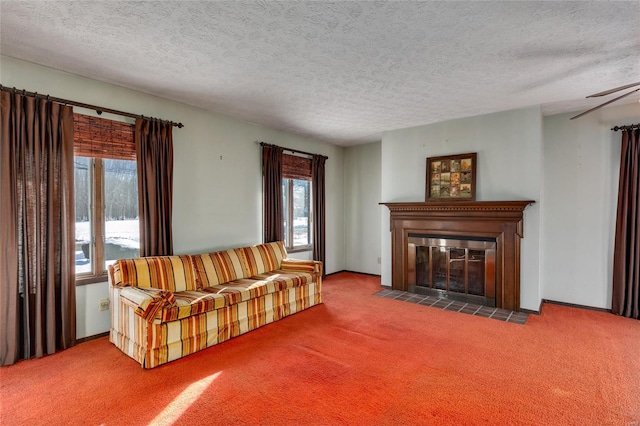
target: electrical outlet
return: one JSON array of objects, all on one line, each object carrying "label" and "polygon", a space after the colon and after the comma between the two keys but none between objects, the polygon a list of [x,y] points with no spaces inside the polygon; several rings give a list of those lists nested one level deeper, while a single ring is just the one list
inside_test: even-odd
[{"label": "electrical outlet", "polygon": [[105,311],[109,310],[110,303],[108,298],[104,298],[106,299],[100,299],[99,302],[99,310],[101,311]]},{"label": "electrical outlet", "polygon": [[377,263],[380,264],[381,264],[381,257],[378,257],[377,259]]}]

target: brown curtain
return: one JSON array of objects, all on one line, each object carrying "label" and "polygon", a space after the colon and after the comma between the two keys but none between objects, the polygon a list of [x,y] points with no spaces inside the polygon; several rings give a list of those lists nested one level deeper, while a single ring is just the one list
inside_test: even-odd
[{"label": "brown curtain", "polygon": [[157,120],[137,118],[135,128],[135,134],[138,176],[140,228],[140,256],[173,255],[172,231],[172,193],[173,159],[172,127],[170,123],[161,122]]},{"label": "brown curtain", "polygon": [[[313,259],[325,263],[325,173],[325,163],[326,157],[319,155],[314,155],[312,161],[312,181],[313,203]],[[326,267],[323,267],[323,277],[325,274]]]},{"label": "brown curtain", "polygon": [[276,146],[263,144],[262,151],[263,192],[263,243],[278,241],[284,240],[283,213],[283,196],[282,192],[283,166],[283,148]]},{"label": "brown curtain", "polygon": [[614,254],[612,312],[616,314],[631,318],[640,319],[640,154],[639,129],[632,129],[623,131],[622,138],[622,146],[616,227]]},{"label": "brown curtain", "polygon": [[75,343],[75,283],[74,242],[75,236],[73,176],[73,120],[71,107],[11,92],[0,92],[0,239],[2,246],[0,253],[0,319],[2,326],[0,344],[0,361],[2,365],[10,365],[21,359],[40,357],[71,346]]}]

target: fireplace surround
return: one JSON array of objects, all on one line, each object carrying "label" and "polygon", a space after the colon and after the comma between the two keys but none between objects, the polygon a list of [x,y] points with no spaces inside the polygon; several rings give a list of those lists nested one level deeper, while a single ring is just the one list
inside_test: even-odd
[{"label": "fireplace surround", "polygon": [[[490,277],[494,277],[494,286],[484,298],[492,299],[496,307],[516,311],[520,311],[520,241],[523,236],[523,211],[534,200],[519,200],[515,201],[472,201],[381,203],[389,208],[392,248],[392,289],[416,292],[416,283],[415,251],[411,248],[410,243],[415,246],[416,238],[451,239],[465,241],[478,241],[495,242],[495,247],[489,249],[495,251],[495,258],[492,265],[484,264],[485,283]],[[468,249],[464,262],[469,266]],[[468,268],[465,280],[468,295]],[[486,271],[493,266],[494,271]],[[410,268],[409,260],[413,262]],[[410,279],[413,280],[410,288]]]}]

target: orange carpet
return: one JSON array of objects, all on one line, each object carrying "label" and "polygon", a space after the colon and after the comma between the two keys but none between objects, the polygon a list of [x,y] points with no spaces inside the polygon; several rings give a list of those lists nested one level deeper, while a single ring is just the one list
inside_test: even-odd
[{"label": "orange carpet", "polygon": [[348,425],[372,424],[469,425],[477,424],[552,425],[640,425],[640,322],[599,312],[546,304],[541,315],[530,315],[526,325],[513,324],[372,296],[380,287],[379,278],[342,272],[325,280],[325,303],[201,352],[151,370],[144,370],[108,342],[107,338],[97,339],[48,357],[23,362],[0,369],[0,424],[17,425],[277,424]]}]

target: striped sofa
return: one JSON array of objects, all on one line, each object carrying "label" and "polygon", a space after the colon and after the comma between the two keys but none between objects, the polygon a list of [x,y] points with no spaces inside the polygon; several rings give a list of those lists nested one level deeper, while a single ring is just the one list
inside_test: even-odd
[{"label": "striped sofa", "polygon": [[111,305],[110,341],[145,368],[152,368],[214,345],[322,302],[322,262],[289,259],[282,241],[198,255],[161,256],[119,260],[109,267],[109,290]]}]

